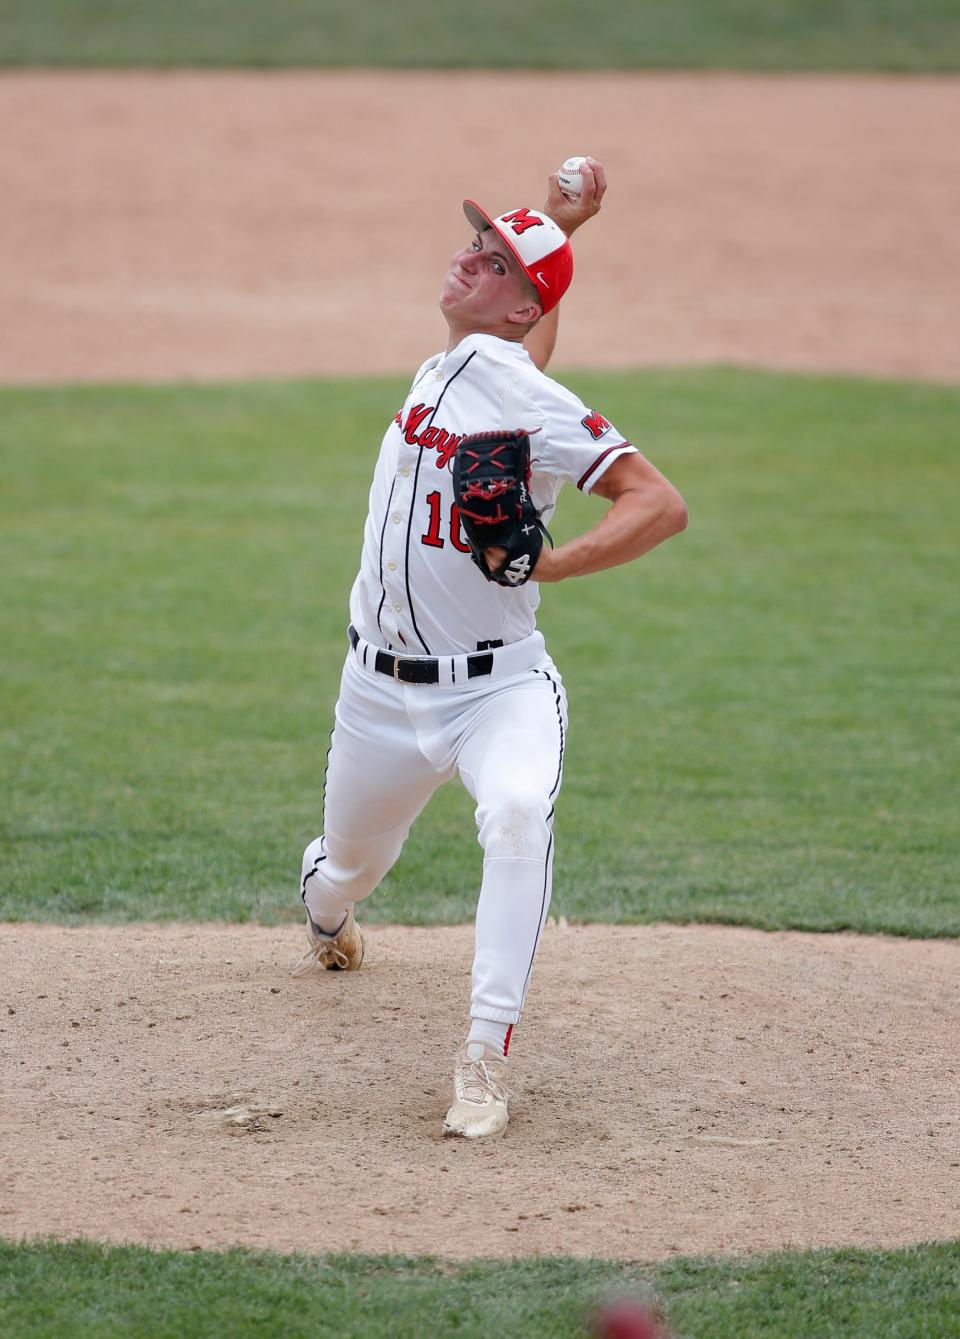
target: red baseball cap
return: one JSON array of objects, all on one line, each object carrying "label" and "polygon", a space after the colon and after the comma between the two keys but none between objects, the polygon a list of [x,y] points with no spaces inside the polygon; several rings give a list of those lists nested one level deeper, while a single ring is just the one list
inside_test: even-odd
[{"label": "red baseball cap", "polygon": [[538,293],[544,314],[555,307],[569,286],[573,275],[573,253],[568,238],[553,220],[541,212],[524,207],[493,218],[472,200],[464,200],[463,207],[466,218],[479,233],[490,227],[501,237]]}]

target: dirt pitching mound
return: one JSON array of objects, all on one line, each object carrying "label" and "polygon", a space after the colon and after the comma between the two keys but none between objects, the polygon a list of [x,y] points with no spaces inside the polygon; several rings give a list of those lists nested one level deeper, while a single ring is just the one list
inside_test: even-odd
[{"label": "dirt pitching mound", "polygon": [[503,1138],[477,1144],[442,1139],[441,1122],[449,1097],[452,1052],[462,1037],[469,991],[470,928],[369,930],[367,963],[360,972],[293,981],[287,973],[301,946],[294,928],[192,926],[72,929],[0,926],[0,1050],[3,1078],[0,1234],[11,1237],[51,1234],[171,1246],[426,1252],[455,1257],[564,1253],[653,1260],[675,1253],[734,1252],[847,1243],[889,1245],[955,1235],[960,1217],[960,1062],[960,944],[688,927],[550,929],[544,937],[527,1013],[511,1048],[512,1116]]}]

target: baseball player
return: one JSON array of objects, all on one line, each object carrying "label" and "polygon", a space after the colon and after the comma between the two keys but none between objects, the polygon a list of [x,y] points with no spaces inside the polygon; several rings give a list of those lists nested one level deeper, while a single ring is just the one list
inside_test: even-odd
[{"label": "baseball player", "polygon": [[[509,1120],[505,1071],[512,1031],[521,1016],[537,947],[550,905],[554,811],[561,782],[567,729],[567,693],[535,622],[540,586],[631,562],[686,526],[686,511],[677,491],[606,418],[543,373],[556,335],[557,306],[572,278],[571,233],[599,210],[606,184],[602,165],[587,158],[581,200],[567,200],[553,175],[543,211],[520,207],[495,217],[467,200],[468,237],[450,261],[438,302],[449,331],[447,347],[420,366],[404,402],[384,435],[369,497],[360,569],[350,596],[349,638],[324,785],[324,830],[304,852],[300,886],[310,947],[294,973],[360,968],[365,945],[353,909],[376,888],[400,854],[411,825],[437,787],[457,775],[473,799],[483,862],[477,912],[468,1031],[454,1061],[454,1095],[442,1128],[448,1134],[479,1138],[502,1132]],[[502,484],[477,485],[468,474],[493,439],[496,467],[503,433],[511,450],[520,441],[530,452],[526,481],[514,481],[535,523],[515,527],[517,543],[483,543],[481,526],[466,527],[467,496],[486,506]],[[609,506],[593,528],[555,549],[541,545],[542,530],[567,482],[605,499]],[[455,495],[453,467],[465,440],[480,442],[462,468],[469,482]]]}]

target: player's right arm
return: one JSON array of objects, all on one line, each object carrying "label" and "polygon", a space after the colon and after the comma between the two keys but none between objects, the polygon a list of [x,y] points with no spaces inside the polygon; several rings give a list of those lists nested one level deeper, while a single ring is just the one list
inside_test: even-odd
[{"label": "player's right arm", "polygon": [[[548,195],[542,211],[554,220],[570,238],[579,226],[599,212],[607,184],[604,167],[597,160],[587,157],[582,167],[583,187],[580,201],[570,201],[560,189],[556,172],[548,178]],[[555,348],[558,330],[559,305],[543,316],[523,342],[534,364],[543,372],[547,366]]]}]

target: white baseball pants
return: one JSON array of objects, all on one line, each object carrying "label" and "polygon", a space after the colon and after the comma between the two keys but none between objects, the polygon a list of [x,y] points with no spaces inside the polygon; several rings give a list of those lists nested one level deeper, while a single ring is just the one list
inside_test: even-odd
[{"label": "white baseball pants", "polygon": [[554,805],[560,788],[567,721],[566,693],[539,632],[524,640],[493,651],[493,673],[467,681],[464,657],[442,658],[439,684],[401,684],[373,668],[374,649],[363,640],[348,654],[341,681],[324,791],[324,833],[305,848],[301,879],[302,897],[313,921],[330,930],[341,923],[348,908],[372,893],[397,859],[412,823],[435,790],[457,773],[476,804],[478,838],[483,851],[483,871],[476,917],[471,1016],[505,1024],[518,1022],[551,897]]}]

